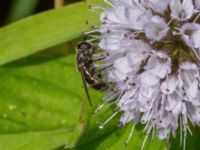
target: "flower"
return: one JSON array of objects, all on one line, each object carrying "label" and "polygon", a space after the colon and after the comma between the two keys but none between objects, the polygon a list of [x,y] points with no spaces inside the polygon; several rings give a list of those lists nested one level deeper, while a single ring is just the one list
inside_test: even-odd
[{"label": "flower", "polygon": [[194,13],[196,12],[194,7],[193,2],[192,0],[171,0],[170,4],[171,16],[174,20],[175,19],[182,21],[186,20],[191,18]]},{"label": "flower", "polygon": [[155,16],[151,17],[151,18],[149,22],[146,22],[146,24],[144,24],[144,32],[146,36],[148,39],[154,41],[152,42],[157,41],[158,41],[162,39],[165,35],[166,36],[167,33],[169,29],[166,23],[163,18],[162,18],[158,16]]},{"label": "flower", "polygon": [[191,48],[200,48],[200,43],[198,39],[200,38],[200,25],[196,23],[186,23],[188,24],[184,24],[180,29],[180,32],[182,35],[183,40],[186,42],[187,46],[189,46]]},{"label": "flower", "polygon": [[119,112],[123,112],[120,118],[120,126],[124,126],[128,123],[133,122],[133,128],[127,141],[129,141],[135,126],[139,123],[145,124],[144,132],[148,134],[156,132],[159,139],[165,139],[169,140],[171,133],[175,138],[178,127],[181,132],[181,142],[185,148],[187,134],[188,130],[191,133],[188,123],[189,121],[194,125],[200,126],[200,60],[200,0],[115,0],[109,1],[105,0],[109,6],[103,9],[100,15],[101,24],[98,29],[94,31],[99,40],[93,39],[89,39],[93,44],[98,46],[103,51],[109,54],[100,62],[104,65],[111,64],[111,67],[105,68],[102,74],[102,80],[105,80],[110,86],[107,92],[109,98],[118,95],[117,99],[110,100],[110,98],[104,103],[113,101],[117,108],[117,112],[113,115],[100,126],[102,127]]}]

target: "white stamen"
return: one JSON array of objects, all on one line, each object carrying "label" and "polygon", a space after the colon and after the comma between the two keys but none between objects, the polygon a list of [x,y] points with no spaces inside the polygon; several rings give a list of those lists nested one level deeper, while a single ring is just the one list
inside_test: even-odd
[{"label": "white stamen", "polygon": [[197,23],[195,22],[199,19],[200,15],[200,12],[195,18],[193,21],[193,23]]},{"label": "white stamen", "polygon": [[151,131],[152,127],[151,126],[148,130],[147,135],[146,135],[142,145],[141,148],[141,150],[143,150],[147,139]]},{"label": "white stamen", "polygon": [[189,126],[187,124],[187,128],[191,136],[193,135],[193,134]]},{"label": "white stamen", "polygon": [[195,55],[200,62],[200,56],[199,55],[193,47],[192,50]]},{"label": "white stamen", "polygon": [[153,142],[154,138],[155,130],[155,128],[153,128],[152,131],[151,141]]},{"label": "white stamen", "polygon": [[104,2],[105,2],[112,7],[116,7],[108,0],[104,0]]},{"label": "white stamen", "polygon": [[125,145],[129,145],[128,144],[132,136],[135,129],[135,125],[134,122],[130,132],[128,139],[125,141]]},{"label": "white stamen", "polygon": [[182,141],[183,133],[182,135],[183,129],[182,120],[180,116],[180,146],[182,145]]},{"label": "white stamen", "polygon": [[99,126],[100,129],[104,128],[105,124],[106,124],[116,116],[119,112],[118,110],[117,112],[116,112],[112,115],[103,123]]}]

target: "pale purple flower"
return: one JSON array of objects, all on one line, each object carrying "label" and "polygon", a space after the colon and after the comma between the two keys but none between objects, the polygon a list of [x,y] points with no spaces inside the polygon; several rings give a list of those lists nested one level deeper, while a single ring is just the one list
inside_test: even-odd
[{"label": "pale purple flower", "polygon": [[188,122],[194,125],[200,126],[200,59],[200,4],[200,0],[113,0],[109,1],[105,0],[109,6],[104,8],[100,16],[101,24],[99,28],[94,30],[94,39],[89,39],[89,41],[98,46],[102,51],[102,53],[108,53],[109,55],[101,61],[101,65],[106,66],[101,78],[113,87],[107,91],[107,95],[104,101],[111,101],[117,106],[117,111],[100,126],[102,128],[110,120],[121,111],[120,125],[124,126],[128,123],[132,122],[133,126],[126,143],[130,140],[136,125],[140,123],[145,124],[144,131],[147,135],[142,146],[143,149],[147,137],[152,134],[156,133],[159,139],[164,139],[169,140],[171,134],[176,138],[176,133],[179,127],[180,129],[181,142],[185,148],[187,133],[191,133]]},{"label": "pale purple flower", "polygon": [[145,23],[143,29],[144,27],[144,31],[148,39],[154,42],[154,41],[158,41],[162,39],[165,35],[166,36],[167,33],[169,29],[168,26],[164,20],[164,19],[158,16],[155,16],[151,17],[150,21]]},{"label": "pale purple flower", "polygon": [[171,16],[174,20],[175,19],[182,21],[186,20],[192,17],[192,15],[196,12],[194,7],[193,5],[193,1],[191,0],[171,0],[170,2]]},{"label": "pale purple flower", "polygon": [[194,48],[200,48],[200,25],[196,23],[186,23],[188,24],[184,24],[180,29],[180,33],[182,34],[183,41],[184,40],[189,47]]},{"label": "pale purple flower", "polygon": [[200,8],[200,0],[195,0],[195,7],[198,11]]},{"label": "pale purple flower", "polygon": [[155,10],[155,11],[160,13],[164,13],[164,10],[165,12],[169,4],[170,0],[146,0],[146,2],[148,5],[150,7]]}]

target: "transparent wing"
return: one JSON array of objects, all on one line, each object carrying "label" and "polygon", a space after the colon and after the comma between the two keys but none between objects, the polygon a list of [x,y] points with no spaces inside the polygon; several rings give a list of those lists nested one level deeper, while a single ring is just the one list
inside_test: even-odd
[{"label": "transparent wing", "polygon": [[92,102],[90,97],[87,85],[85,81],[84,74],[83,75],[83,70],[80,68],[81,77],[83,82],[83,87],[84,85],[85,92],[90,105],[92,106]]}]

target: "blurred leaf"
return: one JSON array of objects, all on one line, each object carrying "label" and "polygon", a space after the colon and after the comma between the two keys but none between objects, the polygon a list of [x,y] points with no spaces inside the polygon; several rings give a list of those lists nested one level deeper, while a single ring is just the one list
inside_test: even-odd
[{"label": "blurred leaf", "polygon": [[89,26],[85,24],[85,20],[92,20],[93,23],[98,22],[98,16],[93,13],[89,12],[87,4],[81,2],[58,9],[45,12],[38,15],[32,16],[20,21],[0,29],[0,65],[4,64],[22,57],[30,55],[34,53],[53,46],[78,37],[85,31],[89,29]]},{"label": "blurred leaf", "polygon": [[14,0],[12,4],[11,11],[9,13],[7,21],[7,23],[13,22],[28,16],[32,14],[34,11],[39,1],[40,0],[15,0],[15,2]]},{"label": "blurred leaf", "polygon": [[85,94],[81,82],[79,75],[74,64],[74,55],[67,56],[57,50],[50,54],[45,52],[8,64],[5,66],[0,67],[0,76],[1,80],[0,93],[0,150],[49,150],[58,147],[62,145],[73,146],[74,143],[82,130],[82,124],[79,124],[79,115],[82,102],[85,98]]},{"label": "blurred leaf", "polygon": [[[200,129],[197,127],[193,127],[192,123],[191,125],[190,123],[190,127],[193,134],[191,136],[189,132],[187,133],[186,144],[186,150],[199,150],[200,148],[200,141],[199,143],[200,135]],[[175,140],[172,136],[170,143],[171,143],[171,147],[170,150],[183,149],[183,143],[181,147],[180,142],[180,131],[178,131],[176,137],[176,138]]]}]

